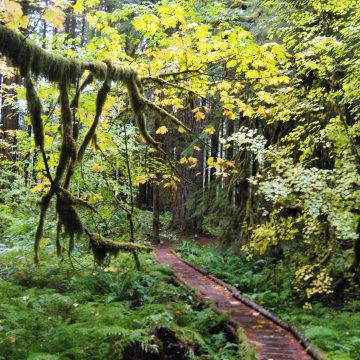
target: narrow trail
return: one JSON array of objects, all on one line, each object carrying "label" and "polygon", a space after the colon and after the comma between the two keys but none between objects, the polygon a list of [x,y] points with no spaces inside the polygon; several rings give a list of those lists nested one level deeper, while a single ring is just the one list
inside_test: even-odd
[{"label": "narrow trail", "polygon": [[188,286],[198,291],[204,299],[215,303],[217,308],[222,312],[232,311],[231,321],[243,329],[249,341],[257,346],[256,356],[260,360],[308,360],[321,358],[311,356],[305,352],[304,348],[291,332],[286,330],[243,302],[235,298],[233,294],[227,287],[223,286],[210,277],[206,275],[182,260],[172,253],[169,247],[162,245],[157,248],[156,256],[159,262],[169,265],[177,277]]}]

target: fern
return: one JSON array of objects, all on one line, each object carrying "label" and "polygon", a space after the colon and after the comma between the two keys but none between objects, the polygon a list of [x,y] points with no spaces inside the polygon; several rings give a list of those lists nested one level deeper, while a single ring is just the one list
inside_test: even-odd
[{"label": "fern", "polygon": [[[105,272],[101,270],[82,270],[75,273],[67,263],[60,265],[49,262],[48,266],[28,267],[16,258],[0,254],[0,271],[5,279],[0,278],[0,336],[0,352],[0,359],[12,360],[33,359],[50,359],[103,360],[120,358],[126,353],[136,358],[148,352],[155,354],[162,351],[162,346],[159,340],[148,335],[154,332],[157,326],[165,326],[173,330],[179,338],[189,345],[189,356],[193,348],[198,355],[203,354],[210,357],[217,352],[213,346],[215,339],[213,334],[209,334],[209,327],[218,325],[224,319],[208,309],[196,310],[194,301],[187,291],[173,285],[170,270],[167,266],[156,264],[149,255],[144,255],[143,262],[146,266],[142,272],[131,270],[123,272]],[[121,254],[112,265],[123,269],[129,262],[129,256]],[[230,348],[224,352],[224,359],[239,359]],[[9,346],[8,337],[15,340],[16,346]],[[216,342],[222,342],[222,335],[218,335]]]},{"label": "fern", "polygon": [[338,333],[336,330],[322,326],[314,326],[307,328],[305,331],[305,335],[310,339],[322,337],[322,338],[326,338],[337,339],[338,337]]}]

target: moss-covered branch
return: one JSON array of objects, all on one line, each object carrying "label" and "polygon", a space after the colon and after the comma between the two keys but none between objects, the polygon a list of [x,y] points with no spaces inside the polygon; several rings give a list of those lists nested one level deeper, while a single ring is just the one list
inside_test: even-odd
[{"label": "moss-covered branch", "polygon": [[[145,108],[148,107],[160,115],[169,118],[175,125],[180,126],[191,133],[191,130],[181,123],[177,118],[158,106],[152,103],[143,96],[141,92],[141,80],[136,71],[133,67],[111,64],[108,60],[85,63],[72,59],[66,58],[60,55],[55,55],[46,51],[34,43],[15,31],[0,24],[0,52],[11,60],[12,64],[20,69],[22,75],[24,76],[30,73],[43,76],[51,81],[59,82],[60,84],[71,83],[79,79],[85,70],[90,71],[95,78],[99,80],[104,80],[124,83],[128,90],[131,107],[133,111],[136,123],[142,135],[147,142],[161,152],[159,145],[151,136],[147,130],[146,125],[146,119],[144,113]],[[86,84],[93,80],[90,77]],[[76,103],[71,105],[77,105],[77,100]],[[60,86],[64,89],[64,85]]]},{"label": "moss-covered branch", "polygon": [[102,264],[105,259],[108,255],[112,255],[116,256],[120,251],[133,252],[149,252],[154,251],[152,247],[142,245],[131,242],[116,242],[106,238],[96,233],[91,233],[87,231],[86,232],[89,238],[90,247],[98,264]]},{"label": "moss-covered branch", "polygon": [[30,115],[30,119],[33,130],[35,143],[42,151],[44,148],[44,133],[42,119],[41,120],[42,107],[41,102],[35,90],[32,79],[28,74],[25,79],[26,96],[28,109]]},{"label": "moss-covered branch", "polygon": [[[110,60],[98,61],[86,63],[48,52],[15,31],[0,24],[0,53],[7,57],[11,61],[12,65],[19,68],[21,75],[25,77],[25,83],[29,113],[34,132],[35,143],[42,152],[48,176],[51,183],[51,189],[43,197],[41,201],[41,214],[36,233],[35,246],[35,262],[38,262],[38,250],[43,230],[46,213],[52,198],[56,194],[56,210],[59,217],[58,236],[62,226],[70,237],[69,251],[73,249],[74,235],[82,233],[83,227],[80,217],[75,209],[76,205],[86,205],[71,195],[67,190],[76,165],[82,159],[90,140],[94,138],[96,130],[107,95],[110,91],[111,81],[120,82],[126,86],[128,93],[131,107],[137,127],[146,142],[160,152],[168,161],[171,167],[176,170],[167,155],[149,133],[147,129],[145,113],[146,108],[154,112],[159,116],[168,118],[176,125],[191,133],[191,130],[174,116],[145,98],[142,93],[141,80],[136,71],[132,67],[112,64]],[[60,151],[59,161],[53,180],[48,168],[44,148],[44,134],[41,113],[42,108],[40,99],[37,95],[31,76],[42,76],[50,81],[58,83],[60,92],[59,100],[61,111],[62,145]],[[81,91],[95,79],[104,81],[98,93],[96,100],[96,108],[94,120],[77,152],[74,136],[75,111],[78,106]],[[93,236],[91,242],[98,251],[115,251],[128,249],[130,251],[146,249],[133,244],[119,244],[112,242],[107,242],[102,238],[97,238]],[[69,87],[80,79],[86,69],[90,73],[81,86],[77,88],[73,101],[69,102]],[[57,244],[59,251],[59,238]],[[63,179],[66,171],[65,182]]]}]

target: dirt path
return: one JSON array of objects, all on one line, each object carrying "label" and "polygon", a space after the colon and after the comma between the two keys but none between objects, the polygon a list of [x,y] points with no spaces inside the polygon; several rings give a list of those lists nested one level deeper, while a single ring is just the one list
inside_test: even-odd
[{"label": "dirt path", "polygon": [[291,333],[285,330],[258,312],[236,299],[226,287],[222,286],[184,262],[172,253],[168,247],[164,246],[160,246],[156,252],[156,256],[159,262],[169,265],[177,276],[185,283],[192,288],[197,289],[205,299],[216,303],[217,307],[220,311],[232,311],[231,320],[243,329],[249,341],[258,346],[256,354],[259,360],[308,360],[315,359],[307,354],[301,345]]}]

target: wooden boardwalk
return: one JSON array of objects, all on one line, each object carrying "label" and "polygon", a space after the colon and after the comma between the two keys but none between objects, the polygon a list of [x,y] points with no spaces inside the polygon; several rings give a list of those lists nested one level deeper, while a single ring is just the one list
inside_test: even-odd
[{"label": "wooden boardwalk", "polygon": [[203,299],[214,302],[217,308],[222,312],[232,311],[232,315],[229,319],[235,324],[243,329],[249,341],[256,345],[256,350],[257,359],[262,360],[303,360],[320,359],[320,356],[312,356],[307,353],[302,345],[291,332],[278,325],[270,319],[235,297],[228,287],[222,285],[220,281],[206,275],[198,269],[190,264],[185,262],[174,254],[171,249],[165,246],[159,246],[156,253],[156,256],[159,262],[169,265],[177,277],[188,286],[198,291],[201,295]]}]

